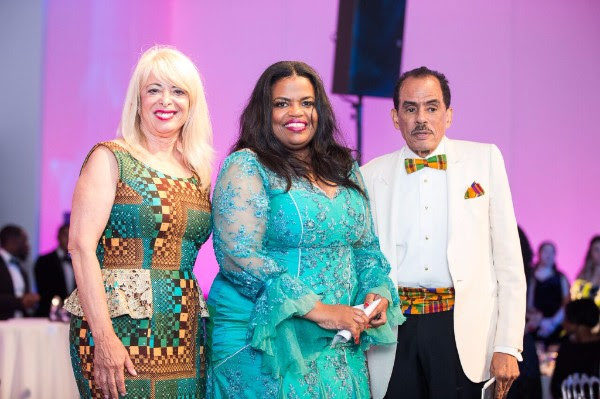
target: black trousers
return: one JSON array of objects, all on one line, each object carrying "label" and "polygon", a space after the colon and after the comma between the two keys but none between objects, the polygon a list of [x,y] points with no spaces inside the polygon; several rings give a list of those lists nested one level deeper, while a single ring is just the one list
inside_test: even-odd
[{"label": "black trousers", "polygon": [[474,383],[470,381],[463,371],[456,347],[453,324],[453,310],[442,312],[420,315],[407,315],[407,320],[398,329],[398,342],[394,367],[385,399],[480,399],[483,383]]}]

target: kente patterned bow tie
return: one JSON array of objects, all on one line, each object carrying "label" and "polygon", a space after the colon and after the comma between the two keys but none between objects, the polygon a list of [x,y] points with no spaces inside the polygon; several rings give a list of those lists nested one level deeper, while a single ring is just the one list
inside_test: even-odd
[{"label": "kente patterned bow tie", "polygon": [[418,158],[405,158],[405,167],[407,174],[413,173],[426,167],[442,170],[447,170],[447,162],[445,153],[438,155],[432,156],[426,159]]}]

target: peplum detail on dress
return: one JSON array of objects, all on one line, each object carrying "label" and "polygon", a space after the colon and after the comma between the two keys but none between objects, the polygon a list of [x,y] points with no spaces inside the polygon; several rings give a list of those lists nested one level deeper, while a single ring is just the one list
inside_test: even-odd
[{"label": "peplum detail on dress", "polygon": [[[151,276],[152,270],[148,269],[101,269],[104,287],[107,298],[107,302],[110,318],[127,315],[135,319],[151,318],[153,314],[153,305],[152,282]],[[76,316],[83,317],[84,315],[78,295],[78,291],[76,288],[69,297],[65,300],[64,309]],[[199,315],[204,318],[209,316],[208,310],[203,296],[200,291],[198,296],[199,304]],[[154,271],[154,273],[161,273],[161,271]],[[175,270],[174,274],[179,274]]]},{"label": "peplum detail on dress", "polygon": [[[110,318],[127,315],[135,319],[152,318],[153,309],[152,286],[150,274],[150,270],[140,269],[102,269],[101,271],[105,290]],[[63,307],[72,314],[81,317],[85,316],[78,296],[78,291],[76,288],[66,300]]]}]

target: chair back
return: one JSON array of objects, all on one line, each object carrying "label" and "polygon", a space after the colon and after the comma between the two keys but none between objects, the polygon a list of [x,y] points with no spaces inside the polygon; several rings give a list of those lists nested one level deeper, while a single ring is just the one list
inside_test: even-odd
[{"label": "chair back", "polygon": [[562,399],[600,399],[600,379],[597,377],[590,377],[585,374],[573,373],[575,374],[569,375],[562,383],[561,385]]}]

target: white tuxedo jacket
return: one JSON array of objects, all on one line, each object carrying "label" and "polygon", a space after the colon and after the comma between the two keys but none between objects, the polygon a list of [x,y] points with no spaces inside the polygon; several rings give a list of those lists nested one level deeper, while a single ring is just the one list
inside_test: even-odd
[{"label": "white tuxedo jacket", "polygon": [[[490,377],[489,369],[494,346],[512,347],[521,351],[525,320],[526,288],[523,263],[511,195],[502,155],[496,145],[446,139],[447,171],[448,230],[447,259],[455,291],[454,325],[457,348],[463,370],[471,381],[480,382]],[[370,199],[373,217],[381,248],[391,265],[390,278],[397,284],[398,257],[396,241],[396,229],[404,222],[397,217],[397,207],[402,206],[407,179],[402,149],[375,159],[361,168]],[[367,355],[373,398],[378,399],[385,395],[394,363],[396,346],[373,347]],[[466,190],[475,181],[486,191],[484,195],[470,199],[464,199]]]}]

